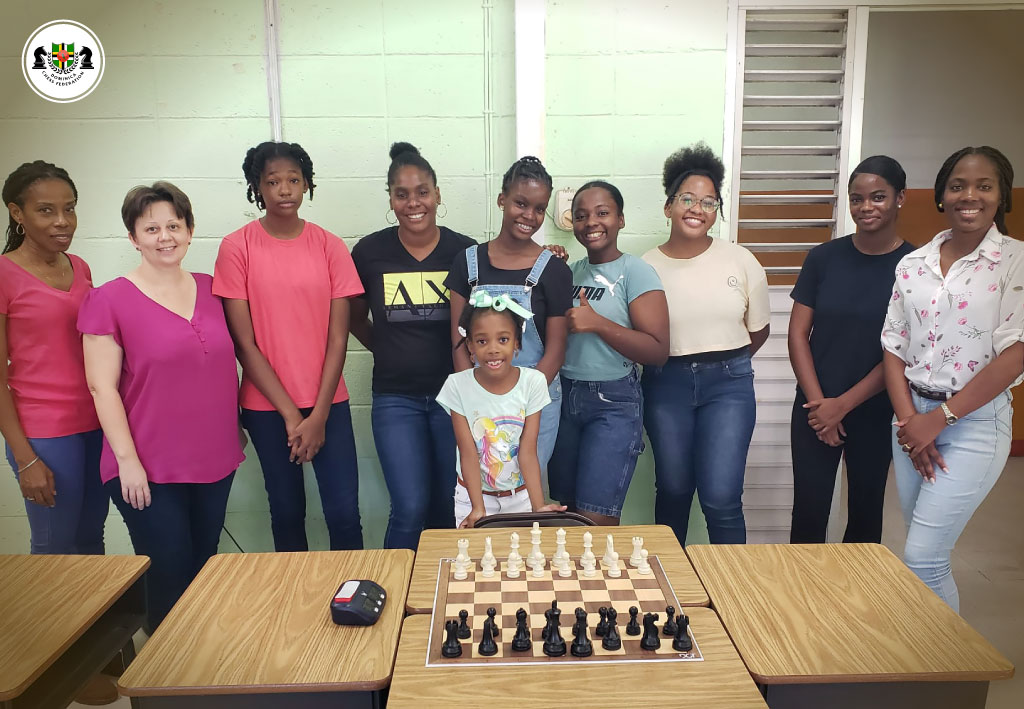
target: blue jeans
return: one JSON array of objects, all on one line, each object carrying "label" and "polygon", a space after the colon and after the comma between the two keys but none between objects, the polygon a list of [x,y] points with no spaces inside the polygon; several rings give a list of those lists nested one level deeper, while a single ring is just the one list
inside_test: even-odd
[{"label": "blue jeans", "polygon": [[632,373],[622,379],[607,381],[581,381],[562,377],[562,401],[558,437],[549,466],[549,481],[552,498],[576,509],[612,517],[619,517],[638,458],[643,449],[642,415],[643,397],[637,375]]},{"label": "blue jeans", "polygon": [[150,557],[151,562],[145,577],[145,592],[147,611],[146,633],[152,634],[210,557],[216,553],[224,520],[229,493],[234,476],[233,472],[221,480],[211,483],[190,483],[150,484],[151,505],[141,510],[135,509],[123,499],[119,477],[106,482],[107,492],[124,519],[136,554]]},{"label": "blue jeans", "polygon": [[671,526],[681,544],[685,544],[692,498],[696,490],[706,520],[711,543],[743,544],[746,538],[742,502],[743,480],[747,454],[754,426],[756,408],[750,355],[744,354],[719,362],[690,362],[678,357],[670,358],[665,367],[646,367],[642,379],[645,407],[644,423],[650,439],[655,460],[656,499],[655,522]]},{"label": "blue jeans", "polygon": [[390,515],[384,541],[384,548],[406,548],[416,551],[420,534],[424,528],[452,528],[454,520],[452,490],[456,483],[456,445],[450,415],[430,396],[415,396],[391,394],[374,394],[371,415],[374,441],[391,501]]},{"label": "blue jeans", "polygon": [[[55,506],[50,508],[25,500],[25,506],[31,533],[31,554],[89,554],[102,555],[104,551],[104,526],[109,508],[108,498],[103,489],[99,468],[103,437],[100,429],[61,437],[28,439],[34,451],[53,473],[56,493]],[[17,465],[10,447],[5,445],[7,461],[16,472]]]},{"label": "blue jeans", "polygon": [[[1012,412],[1009,393],[1003,392],[990,402],[958,420],[956,424],[941,431],[936,440],[936,446],[950,472],[937,471],[935,484],[925,483],[897,441],[895,426],[892,439],[894,471],[904,518],[908,529],[904,558],[908,567],[946,603],[959,613],[959,594],[951,572],[950,559],[952,549],[974,512],[997,481],[1006,463],[1010,449]],[[925,399],[912,391],[914,407],[921,414],[939,407],[941,402]]]},{"label": "blue jeans", "polygon": [[[308,543],[305,528],[306,501],[302,465],[289,461],[290,450],[283,418],[277,411],[259,411],[242,409],[241,420],[250,437],[261,465],[270,507],[271,525],[276,551],[308,551]],[[363,545],[358,495],[358,468],[349,401],[332,404],[325,426],[325,443],[312,461],[317,480],[332,550],[362,549]],[[308,416],[313,408],[299,409],[303,416]]]}]

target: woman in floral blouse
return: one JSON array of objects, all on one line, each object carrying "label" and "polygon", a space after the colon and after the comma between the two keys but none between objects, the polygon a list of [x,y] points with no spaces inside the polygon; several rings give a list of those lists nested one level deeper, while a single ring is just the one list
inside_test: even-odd
[{"label": "woman in floral blouse", "polygon": [[1024,243],[1006,236],[1005,213],[1010,211],[1013,168],[1004,155],[992,147],[965,148],[949,156],[937,175],[934,200],[951,227],[900,261],[882,338],[886,384],[896,415],[893,444],[895,474],[908,533],[904,555],[905,563],[954,610],[959,610],[959,595],[949,567],[952,548],[972,515],[998,479],[1008,457],[1012,414],[1008,388],[1021,381],[1024,365]]}]

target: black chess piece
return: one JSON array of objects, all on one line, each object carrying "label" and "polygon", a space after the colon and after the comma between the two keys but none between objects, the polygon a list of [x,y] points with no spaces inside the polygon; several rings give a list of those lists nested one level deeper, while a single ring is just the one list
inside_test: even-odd
[{"label": "black chess piece", "polygon": [[462,653],[462,643],[459,642],[459,622],[456,620],[447,620],[444,624],[444,630],[447,636],[444,642],[441,646],[441,653],[442,657],[459,657]]},{"label": "black chess piece", "polygon": [[88,46],[83,46],[79,53],[83,60],[80,68],[85,69],[95,69],[91,61],[91,58],[93,54],[92,50]]},{"label": "black chess piece", "polygon": [[678,621],[676,631],[672,645],[673,649],[679,652],[688,652],[692,650],[692,641],[688,633],[688,617],[683,613]]},{"label": "black chess piece", "polygon": [[640,642],[641,649],[652,651],[660,648],[661,643],[656,622],[659,618],[658,614],[649,613],[645,613],[643,620],[643,628],[644,630],[643,637]]},{"label": "black chess piece", "polygon": [[607,626],[605,634],[602,640],[602,646],[605,650],[614,651],[621,648],[621,638],[617,626],[617,612],[613,607],[608,609],[607,614]]},{"label": "black chess piece", "polygon": [[635,606],[631,606],[628,610],[630,617],[630,619],[626,627],[626,631],[627,635],[633,636],[641,634],[641,629],[638,620],[638,615],[639,609]]},{"label": "black chess piece", "polygon": [[496,618],[496,609],[493,607],[489,607],[486,612],[488,618],[492,621],[492,625],[494,637],[498,636],[500,630],[497,623]]},{"label": "black chess piece", "polygon": [[492,656],[498,653],[498,647],[494,639],[494,632],[493,624],[490,618],[484,620],[482,638],[479,644],[478,649],[479,654],[483,656]]},{"label": "black chess piece", "polygon": [[571,654],[576,657],[587,657],[593,654],[593,645],[587,633],[587,611],[579,606],[575,611],[576,621],[572,629],[574,637],[571,647]]},{"label": "black chess piece", "polygon": [[460,620],[458,627],[458,637],[461,639],[467,639],[471,637],[472,632],[470,627],[467,622],[469,613],[464,609],[459,611],[458,615]]},{"label": "black chess piece", "polygon": [[552,607],[545,612],[547,619],[547,624],[544,635],[543,651],[546,655],[554,657],[562,656],[566,654],[566,644],[560,633],[560,611],[554,601]]},{"label": "black chess piece", "polygon": [[519,652],[526,651],[532,649],[532,638],[527,623],[527,611],[523,608],[519,608],[516,613],[516,621],[517,621],[515,633],[511,642],[511,650]]},{"label": "black chess piece", "polygon": [[607,629],[607,614],[608,608],[603,606],[598,609],[600,619],[594,630],[595,636],[600,637],[604,636]]},{"label": "black chess piece", "polygon": [[552,600],[550,609],[545,610],[544,615],[547,622],[542,630],[542,639],[546,639],[548,632],[550,623],[551,611],[557,609],[557,600]]},{"label": "black chess piece", "polygon": [[677,629],[677,622],[674,620],[675,608],[670,605],[665,608],[666,614],[666,619],[662,631],[665,636],[674,637]]},{"label": "black chess piece", "polygon": [[46,55],[46,51],[44,47],[37,47],[34,51],[33,55],[34,57],[34,62],[31,68],[34,69],[44,69],[44,58]]}]

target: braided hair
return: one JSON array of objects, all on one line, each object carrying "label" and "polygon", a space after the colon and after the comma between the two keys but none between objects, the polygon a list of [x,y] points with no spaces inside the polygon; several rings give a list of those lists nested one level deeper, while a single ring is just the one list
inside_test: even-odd
[{"label": "braided hair", "polygon": [[522,157],[514,163],[503,176],[502,185],[502,193],[507,195],[513,184],[521,180],[536,181],[546,185],[549,190],[553,190],[553,180],[540,160],[536,156],[528,155]]},{"label": "braided hair", "polygon": [[475,306],[467,302],[459,318],[458,327],[460,333],[464,333],[461,339],[453,349],[457,350],[468,342],[472,332],[472,324],[480,317],[488,313],[494,313],[506,315],[510,318],[513,324],[513,331],[517,347],[522,348],[522,337],[525,321],[523,317],[509,309],[497,310],[489,306]]},{"label": "braided hair", "polygon": [[387,175],[388,193],[393,185],[398,171],[404,166],[413,166],[429,174],[435,186],[437,185],[437,176],[429,162],[423,157],[415,146],[407,142],[394,142],[391,147],[389,153],[391,160]]},{"label": "braided hair", "polygon": [[[35,182],[46,179],[57,179],[64,180],[70,187],[77,201],[78,195],[76,187],[66,170],[55,165],[41,160],[22,164],[9,175],[2,188],[2,198],[5,205],[13,203],[23,208],[25,193]],[[7,236],[5,245],[1,253],[7,253],[20,247],[24,240],[24,233],[17,233],[18,224],[13,216],[9,216],[9,222],[6,232]]]},{"label": "braided hair", "polygon": [[711,180],[719,206],[719,211],[724,217],[724,208],[721,192],[726,167],[706,143],[700,142],[694,145],[682,148],[671,154],[665,161],[663,171],[663,184],[666,195],[666,207],[670,204],[683,181],[690,176],[702,176]]},{"label": "braided hair", "polygon": [[1005,221],[1005,214],[1010,212],[1012,207],[1012,188],[1014,176],[1013,168],[1007,157],[999,150],[990,146],[983,146],[977,147],[965,147],[952,154],[942,165],[936,177],[934,192],[934,200],[939,212],[945,212],[942,204],[943,196],[952,171],[961,159],[970,155],[981,155],[988,159],[995,167],[1000,194],[1000,203],[994,219],[995,225],[1002,234],[1008,233]]},{"label": "braided hair", "polygon": [[297,143],[266,141],[248,150],[242,165],[243,173],[248,185],[246,199],[261,209],[265,209],[265,203],[259,189],[260,182],[266,163],[270,160],[277,158],[286,158],[293,161],[298,165],[309,190],[309,200],[313,198],[314,185],[313,178],[314,173],[311,159],[306,151]]}]

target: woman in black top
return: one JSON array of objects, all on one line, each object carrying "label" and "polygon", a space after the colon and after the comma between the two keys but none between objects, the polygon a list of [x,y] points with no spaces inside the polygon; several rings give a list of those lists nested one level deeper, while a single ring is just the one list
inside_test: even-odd
[{"label": "woman in black top", "polygon": [[790,358],[798,383],[791,421],[794,496],[791,543],[824,543],[838,464],[845,453],[849,494],[849,516],[843,542],[880,542],[884,491],[891,458],[891,426],[893,411],[885,391],[881,349],[878,343],[895,276],[895,267],[902,257],[915,249],[897,234],[897,215],[905,197],[906,176],[898,162],[888,156],[874,156],[863,161],[854,171],[849,181],[849,205],[857,232],[817,246],[809,252],[791,296],[794,301],[788,336]]},{"label": "woman in black top", "polygon": [[423,528],[449,528],[454,526],[453,491],[456,473],[456,446],[449,416],[434,399],[453,367],[449,331],[450,296],[444,281],[454,257],[476,242],[468,237],[436,224],[438,207],[442,205],[435,171],[410,143],[395,143],[390,150],[391,164],[388,171],[388,193],[397,224],[362,238],[351,251],[365,294],[351,301],[351,331],[374,356],[371,420],[376,448],[391,500],[391,509],[384,547],[416,549]]}]

